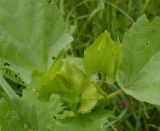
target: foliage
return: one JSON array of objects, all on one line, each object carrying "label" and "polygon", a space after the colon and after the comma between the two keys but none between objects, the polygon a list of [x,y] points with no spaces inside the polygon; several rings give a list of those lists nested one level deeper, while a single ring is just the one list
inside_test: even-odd
[{"label": "foliage", "polygon": [[[68,55],[67,50],[72,42],[72,38],[68,31],[67,26],[62,18],[62,14],[57,7],[55,1],[39,0],[0,0],[0,130],[5,131],[15,131],[19,130],[26,131],[83,131],[102,131],[114,129],[125,121],[125,127],[121,130],[141,130],[140,126],[137,126],[141,121],[140,116],[143,114],[149,119],[145,110],[146,106],[144,102],[151,103],[147,104],[147,110],[154,108],[159,114],[160,99],[159,95],[160,93],[159,85],[160,87],[159,70],[160,62],[159,50],[160,18],[158,17],[151,22],[148,21],[145,15],[141,17],[134,23],[129,32],[125,34],[122,43],[113,41],[109,33],[106,31],[99,36],[92,45],[85,50],[83,57],[78,58]],[[133,127],[128,120],[132,119],[134,112],[136,118],[136,128]],[[150,130],[149,126],[143,130]],[[119,95],[118,99],[112,98]],[[143,123],[147,123],[146,119]],[[133,107],[132,103],[136,104]],[[126,104],[131,103],[130,106]],[[133,97],[138,100],[134,100]],[[148,111],[148,113],[153,113]]]},{"label": "foliage", "polygon": [[148,20],[147,20],[145,16],[142,16],[132,27],[129,32],[125,34],[123,41],[123,51],[124,55],[120,70],[117,77],[119,83],[126,93],[132,95],[136,98],[140,100],[159,105],[159,99],[160,99],[159,95],[160,91],[159,84],[160,80],[159,73],[159,52],[160,48],[159,41],[160,30],[159,28],[160,24],[160,20],[159,18],[155,18],[150,24]]},{"label": "foliage", "polygon": [[110,33],[111,37],[115,40],[122,40],[125,32],[129,32],[127,31],[131,28],[130,27],[138,18],[144,14],[151,20],[156,16],[160,15],[160,1],[158,0],[56,0],[58,5],[59,5],[60,10],[63,14],[67,23],[69,24],[70,31],[74,37],[74,42],[72,43],[72,47],[71,51],[73,55],[79,56],[83,56],[84,51],[88,45],[89,45],[94,42],[95,38],[97,38],[100,33],[105,31],[106,30]]}]

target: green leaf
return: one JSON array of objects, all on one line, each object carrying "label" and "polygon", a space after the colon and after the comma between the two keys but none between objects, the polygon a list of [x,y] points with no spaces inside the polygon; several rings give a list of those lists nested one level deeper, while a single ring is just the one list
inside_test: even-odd
[{"label": "green leaf", "polygon": [[[7,130],[7,131],[12,129],[16,131],[20,127],[14,127],[14,122],[18,121],[22,122],[24,126],[31,129],[35,129],[39,131],[43,131],[47,130],[51,128],[55,122],[55,119],[52,117],[57,117],[65,118],[68,114],[64,115],[66,116],[62,116],[57,113],[64,111],[63,110],[62,102],[60,101],[60,97],[56,95],[52,95],[49,100],[49,101],[45,103],[38,101],[37,97],[37,93],[36,93],[34,88],[37,80],[33,80],[33,81],[23,92],[23,94],[21,98],[16,95],[11,88],[1,76],[0,81],[0,85],[1,83],[2,87],[8,96],[9,96],[8,101],[8,106],[6,110],[10,110],[15,114],[10,114],[8,119],[12,119],[11,120],[15,118],[15,121],[10,123],[9,123],[11,128]],[[2,125],[5,130],[7,128],[3,125],[5,125],[9,122],[4,121]],[[2,118],[7,117],[7,116],[6,112]],[[2,109],[0,107],[0,112],[4,107],[2,106]],[[22,124],[18,122],[17,122],[17,124]],[[17,118],[15,117],[16,115],[17,117]],[[47,120],[47,124],[46,122]],[[1,122],[0,124],[1,126]]]},{"label": "green leaf", "polygon": [[45,103],[42,103],[36,100],[37,99],[33,99],[31,100],[35,102],[29,102],[24,98],[20,100],[14,100],[14,108],[16,112],[23,121],[31,128],[35,129],[39,131],[45,131],[50,129],[54,124],[56,120],[54,119],[60,115],[57,114],[63,111],[62,103],[60,101],[60,97],[55,95],[52,95],[49,101]]},{"label": "green leaf", "polygon": [[[60,97],[57,95],[52,95],[47,103],[39,102],[35,96],[36,95],[32,90],[30,91],[25,92],[25,95],[20,99],[14,99],[11,101],[12,105],[12,109],[14,109],[17,115],[25,124],[28,127],[37,131],[46,131],[52,128],[53,126],[56,122],[56,118],[60,117],[64,118],[68,116],[68,114],[65,116],[64,116],[60,114],[59,113],[63,112],[63,108],[62,103],[60,100]],[[29,90],[30,86],[27,90]]]},{"label": "green leaf", "polygon": [[84,115],[80,115],[73,117],[69,117],[63,120],[60,120],[59,123],[58,123],[54,126],[53,131],[55,130],[56,131],[62,131],[66,130],[69,131],[105,131],[104,124],[106,123],[108,118],[110,114],[110,112],[105,111],[107,110],[101,109],[100,108],[95,110],[90,113],[88,113]]},{"label": "green leaf", "polygon": [[44,74],[40,79],[39,83],[37,84],[38,98],[40,98],[42,100],[48,100],[52,93],[61,93],[65,95],[68,95],[66,94],[68,90],[65,88],[62,82],[57,75],[63,64],[64,63],[60,60],[59,60],[54,63],[54,64],[47,73]]},{"label": "green leaf", "polygon": [[115,42],[111,39],[109,34],[107,32],[103,32],[105,33],[101,34],[91,46],[87,48],[84,54],[84,58],[83,61],[85,69],[87,72],[92,73],[94,74],[98,72],[102,72],[106,73],[106,78],[108,83],[112,83],[115,82],[115,74],[117,70],[121,60],[122,54],[121,48],[120,44]]},{"label": "green leaf", "polygon": [[69,44],[72,40],[71,36],[67,32],[66,26],[60,13],[60,12],[54,2],[48,3],[47,0],[0,0],[0,58],[8,62],[14,66],[26,69],[32,71],[45,72],[52,62],[52,56],[56,57],[59,52]]},{"label": "green leaf", "polygon": [[0,98],[0,130],[5,131],[28,131],[28,127],[27,126],[16,113],[13,109],[10,102],[9,103],[9,98],[8,100],[7,96],[2,96],[4,97]]},{"label": "green leaf", "polygon": [[[63,106],[61,100],[62,98],[58,95],[53,95],[51,96],[49,101],[44,103],[37,100],[37,96],[35,91],[34,88],[36,83],[34,80],[35,83],[33,83],[27,88],[25,90],[23,94],[22,98],[14,99],[10,100],[5,98],[6,99],[1,98],[0,101],[0,126],[3,131],[15,131],[19,130],[26,131],[30,130],[37,131],[45,131],[49,130],[50,131],[54,130],[59,131],[67,130],[74,131],[76,130],[81,131],[81,130],[88,131],[92,130],[95,131],[100,131],[98,130],[104,131],[104,125],[107,120],[109,112],[101,108],[96,108],[93,112],[83,115],[77,114],[75,117],[75,115],[72,111],[67,108],[67,111]],[[85,93],[86,95],[88,94],[91,99],[94,97],[90,97],[92,92],[96,92],[94,91],[89,91],[94,89],[90,87],[91,88],[87,89],[83,96],[86,98]],[[84,106],[87,107],[87,105]],[[8,119],[3,119],[6,118]]]},{"label": "green leaf", "polygon": [[4,61],[0,60],[0,69],[3,65],[3,62]]},{"label": "green leaf", "polygon": [[141,16],[136,23],[134,23],[129,32],[125,34],[123,41],[123,51],[124,57],[117,76],[117,80],[119,84],[126,93],[132,96],[141,101],[150,102],[148,103],[160,105],[160,68],[159,70],[160,64],[160,46],[159,42],[160,40],[160,18],[156,18],[151,22],[148,21],[145,16]]},{"label": "green leaf", "polygon": [[80,106],[78,110],[78,112],[83,113],[87,113],[91,111],[96,105],[98,102],[98,100],[103,98],[97,91],[97,90],[93,84],[90,84],[83,92],[81,95]]},{"label": "green leaf", "polygon": [[1,70],[0,73],[0,87],[1,85],[3,89],[10,99],[18,98],[17,94],[14,92],[14,91],[6,81],[3,77],[1,73]]},{"label": "green leaf", "polygon": [[84,71],[83,62],[83,58],[77,57],[73,56],[75,57],[71,56],[67,56],[64,60],[65,61],[76,66],[77,68],[83,71]]},{"label": "green leaf", "polygon": [[[38,95],[41,100],[48,100],[51,95],[52,94],[56,94],[60,95],[63,99],[63,102],[74,111],[77,111],[81,113],[85,113],[89,112],[95,107],[98,102],[99,99],[102,98],[98,91],[97,92],[97,87],[92,83],[84,72],[78,68],[73,64],[70,64],[64,60],[65,61],[59,60],[58,60],[47,73],[43,75],[37,86]],[[80,102],[80,106],[79,108],[78,106]]]}]

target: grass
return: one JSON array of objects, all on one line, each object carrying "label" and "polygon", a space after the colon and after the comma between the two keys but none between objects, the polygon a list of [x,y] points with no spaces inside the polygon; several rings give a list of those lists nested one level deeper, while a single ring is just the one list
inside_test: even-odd
[{"label": "grass", "polygon": [[[137,18],[144,14],[151,20],[156,16],[160,15],[160,0],[56,0],[57,4],[58,4],[61,11],[64,16],[65,20],[68,24],[70,31],[74,38],[74,42],[72,44],[71,51],[72,55],[80,57],[83,56],[84,49],[92,43],[98,35],[106,30],[110,33],[113,39],[121,42],[125,32],[127,32],[132,24],[137,20]],[[111,91],[108,93],[114,93],[110,97],[111,98],[106,106],[108,110],[112,110],[114,115],[112,117],[109,124],[106,124],[107,131],[160,131],[160,108],[149,104],[136,101],[134,98],[128,96],[123,94],[123,92],[119,93],[115,93],[114,90],[115,87],[111,87],[105,86]]]},{"label": "grass", "polygon": [[160,14],[160,1],[158,0],[56,0],[58,5],[59,5],[61,11],[64,16],[66,21],[69,25],[70,31],[74,37],[73,49],[75,57],[76,56],[83,56],[84,49],[95,40],[96,37],[105,30],[107,30],[111,35],[114,40],[119,40],[121,41],[125,32],[127,32],[130,27],[137,18],[144,14],[146,14],[149,19],[153,19],[156,16]]}]

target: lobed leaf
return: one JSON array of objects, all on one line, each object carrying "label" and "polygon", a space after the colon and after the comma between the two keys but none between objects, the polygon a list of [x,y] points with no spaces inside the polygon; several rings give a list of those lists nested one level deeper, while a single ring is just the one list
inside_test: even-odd
[{"label": "lobed leaf", "polygon": [[24,131],[28,131],[29,129],[25,123],[23,121],[17,114],[14,110],[7,96],[5,95],[2,96],[4,97],[0,97],[0,129],[3,131],[15,131],[19,130]]},{"label": "lobed leaf", "polygon": [[66,26],[60,13],[57,7],[53,1],[50,3],[45,0],[0,0],[0,58],[7,62],[8,62],[14,66],[26,69],[31,71],[46,72],[49,65],[50,66],[52,62],[52,56],[56,57],[60,51],[68,45],[72,40],[71,36],[67,32]]},{"label": "lobed leaf", "polygon": [[137,99],[141,101],[144,101],[149,103],[154,104],[160,105],[160,76],[159,78],[160,71],[159,66],[160,68],[160,43],[159,45],[160,37],[160,18],[158,17],[156,18],[151,22],[148,21],[145,16],[141,16],[136,23],[134,23],[129,32],[125,34],[122,47],[123,47],[123,55],[124,55],[120,69],[117,75],[117,80],[119,84],[127,94],[131,95]]}]

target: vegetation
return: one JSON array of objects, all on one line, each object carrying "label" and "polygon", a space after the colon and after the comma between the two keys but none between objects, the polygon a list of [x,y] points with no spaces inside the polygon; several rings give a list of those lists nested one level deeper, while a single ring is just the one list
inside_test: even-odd
[{"label": "vegetation", "polygon": [[155,17],[159,15],[160,0],[69,0],[0,0],[0,131],[83,131],[155,131],[160,130],[160,54],[160,17]]}]

